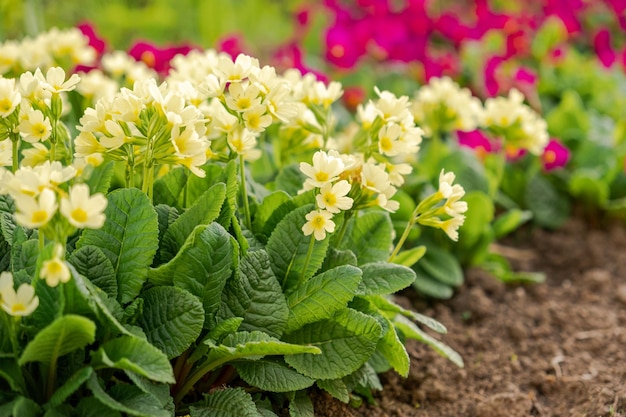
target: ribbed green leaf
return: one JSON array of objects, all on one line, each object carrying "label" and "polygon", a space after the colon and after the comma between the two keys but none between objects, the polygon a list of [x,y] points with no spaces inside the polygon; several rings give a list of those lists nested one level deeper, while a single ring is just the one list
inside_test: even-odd
[{"label": "ribbed green leaf", "polygon": [[310,345],[318,347],[323,353],[319,355],[304,354],[287,356],[284,360],[299,372],[307,376],[317,379],[333,379],[340,378],[353,372],[365,363],[372,355],[381,336],[381,327],[374,318],[354,310],[344,309],[330,319],[324,320],[306,325],[300,329],[284,337],[284,341],[304,345]]},{"label": "ribbed green leaf", "polygon": [[237,166],[235,160],[231,160],[224,167],[218,166],[219,170],[222,175],[222,181],[226,183],[225,201],[222,206],[220,214],[216,221],[223,226],[228,229],[237,209],[237,197],[239,188],[239,184],[237,178]]},{"label": "ribbed green leaf", "polygon": [[116,274],[118,286],[118,301],[123,304],[130,302],[137,296],[147,277],[147,271],[158,248],[158,234],[157,215],[148,197],[138,189],[117,189],[108,195],[108,205],[105,211],[106,221],[102,229],[85,229],[76,246],[78,250],[84,246],[91,245],[99,247],[109,259],[114,267]]},{"label": "ribbed green leaf", "polygon": [[420,323],[439,333],[443,334],[447,333],[446,327],[435,319],[413,311],[405,309],[398,305],[388,298],[381,296],[370,296],[366,297],[368,301],[379,309],[379,311],[389,318],[394,318],[398,313]]},{"label": "ribbed green leaf", "polygon": [[284,291],[288,292],[296,286],[305,282],[319,269],[323,262],[329,243],[329,238],[322,241],[315,241],[308,264],[304,270],[312,236],[303,236],[302,227],[306,221],[305,215],[313,209],[313,205],[306,205],[291,212],[280,221],[268,241],[266,249],[270,258],[272,267]]},{"label": "ribbed green leaf", "polygon": [[376,350],[384,356],[392,367],[403,377],[407,377],[409,372],[410,362],[409,356],[392,323],[389,319],[386,319],[388,326],[386,331],[382,338],[379,341]]},{"label": "ribbed green leaf", "polygon": [[215,345],[211,340],[204,342],[212,348],[209,354],[206,363],[215,362],[221,364],[237,359],[245,358],[255,360],[268,355],[285,355],[304,354],[315,355],[320,353],[320,349],[316,347],[285,342],[279,340],[259,331],[251,332],[239,332],[226,336],[220,345]]},{"label": "ribbed green leaf", "polygon": [[289,294],[287,301],[289,308],[289,317],[285,331],[291,332],[307,324],[332,317],[338,310],[345,308],[348,302],[352,299],[361,280],[361,270],[355,266],[345,265],[327,271],[312,278]]},{"label": "ribbed green leaf", "polygon": [[114,172],[114,161],[106,161],[97,167],[93,168],[91,172],[88,175],[86,182],[89,186],[90,192],[91,194],[100,193],[104,193],[106,194],[110,187],[111,182]]},{"label": "ribbed green leaf", "polygon": [[258,411],[250,395],[240,388],[233,389],[228,387],[227,389],[213,391],[204,396],[205,405],[201,407],[190,407],[190,417],[263,417]]},{"label": "ribbed green leaf", "polygon": [[35,272],[39,253],[39,246],[38,241],[34,239],[30,239],[20,243],[14,243],[12,247],[11,261],[13,273],[22,270],[27,272],[29,276],[33,276]]},{"label": "ribbed green leaf", "polygon": [[171,383],[175,382],[172,368],[166,355],[160,350],[145,340],[131,336],[122,336],[104,343],[94,355],[94,364],[100,364],[112,368],[120,369],[134,372],[145,377],[158,382]]},{"label": "ribbed green leaf", "polygon": [[358,261],[355,254],[349,250],[339,250],[332,247],[332,244],[328,251],[325,259],[321,269],[324,271],[332,269],[339,266],[346,265],[358,266]]},{"label": "ribbed green leaf", "polygon": [[367,263],[387,260],[391,252],[393,241],[393,225],[387,212],[379,211],[370,211],[352,219],[347,233],[341,244],[340,249],[348,249],[355,253],[360,265]]},{"label": "ribbed green leaf", "polygon": [[272,358],[265,358],[253,361],[237,362],[233,364],[241,378],[249,384],[265,391],[276,392],[285,392],[301,390],[310,387],[315,381],[314,379],[304,376],[285,364],[282,359]]},{"label": "ribbed green leaf", "polygon": [[75,392],[90,378],[94,371],[91,366],[87,366],[81,368],[70,377],[61,387],[57,388],[52,396],[45,405],[44,408],[48,409],[56,407],[64,403],[68,397],[72,395]]},{"label": "ribbed green leaf", "polygon": [[252,331],[256,330],[263,331],[271,336],[280,338],[287,322],[289,310],[280,286],[271,268],[269,257],[265,251],[259,250],[247,254],[241,261],[234,279],[230,280],[225,287],[218,317],[224,319],[235,317],[240,317],[244,319],[239,328],[244,331]]},{"label": "ribbed green leaf", "polygon": [[152,395],[144,392],[136,386],[127,384],[118,384],[105,390],[100,384],[97,378],[96,374],[92,374],[87,384],[89,388],[100,402],[113,410],[119,411],[131,416],[146,417],[172,417],[170,412],[161,408]]},{"label": "ribbed green leaf", "polygon": [[324,379],[316,381],[317,386],[327,392],[332,396],[337,399],[345,403],[348,403],[350,399],[350,392],[344,381],[342,379],[338,379],[322,380]]},{"label": "ribbed green leaf", "polygon": [[[286,192],[281,190],[277,190],[266,197],[257,207],[252,226],[253,231],[257,234],[260,234],[267,230],[269,235],[276,225],[277,223],[282,217],[278,218],[275,222],[272,222],[272,227],[268,231],[265,227],[269,220],[286,201],[291,201],[291,197]],[[293,206],[289,208],[285,207],[283,214],[283,216],[295,208],[295,203]]]},{"label": "ribbed green leaf", "polygon": [[116,299],[118,291],[118,286],[114,268],[110,260],[99,247],[91,245],[87,245],[73,251],[68,261],[76,268],[77,272],[89,279],[93,284],[100,288],[110,297]]},{"label": "ribbed green leaf", "polygon": [[50,325],[39,331],[35,337],[29,342],[19,359],[20,366],[33,361],[49,363],[59,357],[78,349],[82,348],[91,343],[95,340],[95,334],[96,326],[92,321],[84,317],[73,315],[66,315],[60,317],[53,321]]},{"label": "ribbed green leaf", "polygon": [[462,357],[454,350],[440,341],[429,335],[412,322],[403,316],[399,315],[394,319],[394,326],[403,333],[404,336],[411,339],[417,340],[429,346],[439,354],[448,359],[458,366],[463,367],[464,365]]},{"label": "ribbed green leaf", "polygon": [[174,416],[175,408],[172,396],[170,394],[170,390],[171,386],[169,384],[154,382],[135,373],[130,371],[125,371],[126,376],[141,390],[145,393],[151,395],[155,403],[158,404],[159,408],[169,411],[172,417]]},{"label": "ribbed green leaf", "polygon": [[181,210],[183,206],[179,202],[180,200],[188,180],[189,176],[186,170],[181,167],[176,167],[168,172],[163,176],[159,178],[154,182],[153,189],[153,200],[155,204],[164,204]]},{"label": "ribbed green leaf", "polygon": [[396,264],[384,262],[361,264],[363,276],[359,290],[361,294],[369,295],[382,294],[392,294],[409,286],[414,282],[416,276],[414,271],[408,267]]},{"label": "ribbed green leaf", "polygon": [[426,252],[426,246],[421,245],[410,249],[401,251],[397,254],[393,260],[393,262],[397,264],[406,266],[411,267],[419,261],[423,257]]},{"label": "ribbed green leaf", "polygon": [[108,407],[94,397],[83,397],[80,401],[75,410],[76,415],[83,417],[121,417],[121,414],[119,412]]},{"label": "ribbed green leaf", "polygon": [[164,234],[161,244],[159,255],[162,260],[167,261],[175,256],[193,230],[199,225],[207,225],[214,221],[218,216],[223,203],[225,199],[226,187],[224,183],[218,183],[207,190],[196,200],[194,204],[181,214],[171,225]]},{"label": "ribbed green leaf", "polygon": [[204,319],[204,312],[201,302],[194,296],[181,288],[166,286],[160,286],[149,289],[140,296],[144,300],[142,313],[136,322],[145,332],[148,341],[163,351],[169,359],[179,356],[198,338],[203,327]]},{"label": "ribbed green leaf", "polygon": [[219,306],[223,289],[237,263],[237,247],[231,235],[219,223],[213,223],[207,226],[201,225],[196,227],[174,259],[158,268],[149,270],[149,278],[151,282],[160,285],[173,284],[190,292],[201,300],[207,317],[215,313]]},{"label": "ribbed green leaf", "polygon": [[290,399],[289,406],[289,412],[291,417],[315,417],[313,404],[311,400],[305,391],[296,391]]}]

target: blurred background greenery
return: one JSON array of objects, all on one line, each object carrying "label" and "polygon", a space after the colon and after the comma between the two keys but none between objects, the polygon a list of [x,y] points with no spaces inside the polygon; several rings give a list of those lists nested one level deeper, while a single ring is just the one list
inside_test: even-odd
[{"label": "blurred background greenery", "polygon": [[53,28],[68,28],[87,21],[93,25],[99,35],[105,38],[114,49],[126,49],[136,40],[148,40],[160,45],[187,42],[204,47],[213,47],[217,41],[225,35],[238,34],[260,50],[287,41],[292,36],[294,28],[293,14],[303,4],[302,0],[92,0],[0,0],[0,40],[17,39]]}]

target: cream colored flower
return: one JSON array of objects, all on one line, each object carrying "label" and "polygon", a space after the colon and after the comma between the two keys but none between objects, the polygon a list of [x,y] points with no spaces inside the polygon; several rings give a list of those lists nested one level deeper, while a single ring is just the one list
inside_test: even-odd
[{"label": "cream colored flower", "polygon": [[85,184],[77,184],[71,187],[69,194],[69,198],[65,197],[61,199],[60,212],[75,227],[97,229],[103,226],[105,219],[104,211],[108,203],[107,199],[103,195],[99,193],[90,196],[89,187]]},{"label": "cream colored flower", "polygon": [[256,85],[244,83],[231,83],[228,88],[229,94],[226,98],[226,104],[230,109],[241,112],[244,112],[261,104],[260,90]]},{"label": "cream colored flower", "polygon": [[245,160],[254,160],[261,156],[261,150],[256,149],[257,141],[255,134],[247,129],[243,128],[237,128],[228,133],[227,142],[231,150],[240,155],[244,155]]},{"label": "cream colored flower", "polygon": [[71,277],[70,271],[64,258],[64,250],[62,245],[57,243],[54,249],[54,253],[52,258],[43,262],[40,274],[41,278],[45,280],[47,285],[51,287],[56,287],[60,282],[65,283],[69,281]]},{"label": "cream colored flower", "polygon": [[1,272],[0,275],[0,298],[2,298],[2,294],[9,288],[13,289],[13,277],[11,272]]},{"label": "cream colored flower", "polygon": [[7,166],[12,166],[12,147],[13,145],[11,139],[7,139],[0,141],[0,167]]},{"label": "cream colored flower", "polygon": [[350,182],[342,180],[333,185],[328,183],[321,187],[320,192],[316,197],[316,201],[319,208],[325,209],[332,213],[338,213],[342,210],[347,210],[351,208],[353,204],[353,199],[347,196],[351,188]]},{"label": "cream colored flower", "polygon": [[221,56],[217,67],[214,71],[224,80],[233,83],[239,82],[247,78],[251,72],[253,67],[259,68],[259,63],[257,59],[244,54],[239,54],[234,61],[229,57],[225,56]]},{"label": "cream colored flower", "polygon": [[384,125],[379,131],[378,136],[378,149],[381,154],[389,156],[395,156],[401,153],[405,152],[403,142],[399,140],[402,133],[402,128],[400,125],[393,123]]},{"label": "cream colored flower", "polygon": [[243,117],[245,124],[246,128],[251,131],[257,133],[263,132],[272,122],[272,116],[266,113],[266,107],[262,105],[258,105],[247,110],[243,113]]},{"label": "cream colored flower", "polygon": [[40,110],[32,109],[26,109],[24,112],[18,127],[20,134],[25,142],[33,143],[47,140],[50,136],[52,132],[51,124],[49,120]]},{"label": "cream colored flower", "polygon": [[363,164],[361,172],[361,181],[362,187],[379,193],[386,189],[390,186],[389,176],[384,167],[378,164],[367,162]]},{"label": "cream colored flower", "polygon": [[55,214],[57,210],[56,194],[50,188],[44,188],[37,198],[23,195],[18,196],[14,196],[17,209],[15,216],[17,222],[21,225],[31,229],[45,226]]},{"label": "cream colored flower", "polygon": [[5,288],[2,294],[2,299],[0,305],[2,309],[12,316],[28,316],[39,306],[39,299],[35,294],[35,289],[29,284],[25,283],[21,284],[16,293],[13,287],[12,281],[10,286]]},{"label": "cream colored flower", "polygon": [[326,184],[335,181],[345,168],[343,162],[340,158],[332,156],[323,151],[319,151],[314,154],[312,159],[313,165],[305,162],[300,162],[300,170],[308,177],[305,181],[304,186],[305,190],[322,187]]},{"label": "cream colored flower", "polygon": [[64,69],[60,67],[50,67],[47,72],[45,78],[43,76],[40,70],[38,68],[35,74],[43,83],[43,88],[53,93],[59,93],[65,91],[70,91],[75,89],[77,84],[80,82],[80,77],[76,74],[72,74],[68,80],[65,79],[66,75]]},{"label": "cream colored flower", "polygon": [[320,241],[325,239],[327,231],[329,234],[335,231],[335,224],[332,220],[332,213],[325,210],[314,210],[307,214],[305,217],[308,221],[303,225],[302,230],[305,236],[313,234],[316,240]]},{"label": "cream colored flower", "polygon": [[8,117],[16,108],[20,103],[22,97],[15,85],[15,79],[4,78],[0,76],[0,117]]},{"label": "cream colored flower", "polygon": [[40,143],[33,143],[31,148],[22,150],[22,154],[24,157],[20,164],[23,166],[27,166],[34,167],[38,165],[42,164],[49,160],[49,149],[44,145]]}]

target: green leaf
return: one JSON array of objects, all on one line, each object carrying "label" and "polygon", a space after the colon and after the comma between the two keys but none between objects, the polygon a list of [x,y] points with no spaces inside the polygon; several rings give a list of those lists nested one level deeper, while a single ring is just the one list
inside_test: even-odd
[{"label": "green leaf", "polygon": [[381,211],[369,211],[351,220],[347,234],[341,244],[340,249],[350,249],[356,256],[360,265],[367,263],[387,260],[391,252],[393,241],[393,226],[390,218],[387,212]]},{"label": "green leaf", "polygon": [[279,280],[284,291],[287,292],[310,278],[322,265],[329,242],[328,238],[322,241],[315,241],[308,264],[306,264],[307,256],[312,236],[303,236],[302,227],[306,221],[305,215],[313,209],[313,205],[306,205],[291,212],[280,221],[268,241],[266,249],[270,258],[272,269]]},{"label": "green leaf", "polygon": [[339,266],[347,265],[358,266],[358,261],[355,254],[349,250],[340,250],[336,249],[331,246],[328,250],[325,260],[321,269],[324,271],[332,269]]},{"label": "green leaf", "polygon": [[48,326],[39,331],[33,339],[28,344],[20,357],[18,362],[20,366],[33,361],[49,363],[58,358],[77,349],[81,349],[89,344],[94,342],[96,326],[92,321],[84,317],[73,315],[67,315],[59,317]]},{"label": "green leaf", "polygon": [[219,223],[213,223],[207,226],[199,225],[194,229],[185,243],[174,259],[158,268],[149,270],[149,280],[153,283],[159,285],[169,285],[173,284],[190,292],[201,300],[204,308],[206,318],[216,312],[220,303],[223,289],[237,262],[237,248],[233,238]]},{"label": "green leaf", "polygon": [[103,344],[94,355],[94,364],[100,364],[110,368],[114,368],[134,372],[151,380],[166,383],[175,383],[172,367],[166,355],[160,350],[145,340],[132,336],[122,336],[111,340]]},{"label": "green leaf", "polygon": [[406,266],[407,267],[411,267],[417,263],[424,255],[426,252],[426,246],[422,245],[406,250],[400,251],[393,259],[393,263]]},{"label": "green leaf", "polygon": [[99,166],[94,168],[89,174],[86,182],[88,185],[90,190],[90,194],[101,193],[106,194],[110,187],[111,182],[114,172],[114,161],[106,161]]},{"label": "green leaf", "polygon": [[105,390],[100,384],[97,378],[96,374],[92,374],[87,384],[94,395],[100,402],[113,410],[119,411],[131,416],[146,417],[171,417],[171,413],[160,407],[152,395],[144,392],[136,386],[127,384],[118,384]]},{"label": "green leaf", "polygon": [[525,202],[528,209],[532,211],[534,222],[541,226],[553,229],[560,227],[569,217],[571,208],[568,199],[559,193],[546,178],[538,174],[534,176],[529,180],[525,195]]},{"label": "green leaf", "polygon": [[171,359],[180,355],[195,342],[203,328],[204,318],[204,311],[201,303],[195,296],[181,288],[164,286],[150,288],[140,296],[144,301],[142,314],[138,318],[137,323],[144,331],[149,342],[161,350]]},{"label": "green leaf", "polygon": [[4,410],[0,409],[0,411],[5,412],[9,412],[8,416],[17,417],[28,417],[39,416],[42,410],[39,405],[29,398],[21,396],[12,401],[8,410]]},{"label": "green leaf", "polygon": [[456,365],[460,367],[464,366],[462,357],[454,350],[440,341],[429,335],[412,322],[403,316],[399,315],[394,319],[394,325],[405,337],[419,341],[429,346],[439,354],[448,359]]},{"label": "green leaf", "polygon": [[311,400],[305,391],[298,391],[294,393],[294,397],[290,399],[289,408],[289,412],[291,417],[315,417],[313,404]]},{"label": "green leaf", "polygon": [[533,217],[532,211],[516,209],[511,209],[506,212],[498,216],[493,223],[492,227],[494,231],[494,235],[497,240],[511,233]]},{"label": "green leaf", "polygon": [[286,166],[280,171],[276,177],[275,182],[275,189],[283,190],[291,195],[296,195],[301,188],[305,178],[304,174],[300,170],[298,164],[292,164],[287,166]]},{"label": "green leaf", "polygon": [[257,330],[252,332],[239,332],[226,336],[220,345],[216,345],[213,341],[209,340],[204,342],[212,348],[208,356],[206,363],[214,362],[220,365],[232,360],[245,358],[247,359],[256,360],[268,355],[292,355],[305,353],[315,355],[320,353],[320,349],[316,347],[289,343],[281,341]]},{"label": "green leaf", "polygon": [[[256,234],[260,234],[266,230],[268,237],[274,229],[277,223],[282,217],[277,219],[276,222],[271,222],[271,226],[268,230],[266,226],[270,218],[272,218],[280,207],[284,206],[286,202],[291,202],[291,197],[284,191],[278,190],[268,195],[257,207],[252,225],[252,229]],[[280,210],[284,211],[283,216],[295,208],[295,203],[290,207],[285,206],[285,208]]]},{"label": "green leaf", "polygon": [[50,409],[61,405],[90,378],[94,371],[91,366],[86,366],[81,368],[70,377],[61,387],[57,388],[44,407],[46,409]]},{"label": "green leaf", "polygon": [[384,356],[388,362],[394,369],[399,374],[404,377],[408,376],[410,365],[410,359],[402,341],[399,337],[394,326],[390,320],[386,319],[388,326],[387,330],[378,343],[376,350]]},{"label": "green leaf", "polygon": [[[167,230],[179,216],[178,210],[174,207],[169,206],[164,204],[159,204],[154,207],[157,214],[159,233],[159,241],[161,241]],[[162,264],[157,252],[154,262],[156,264]]]},{"label": "green leaf", "polygon": [[[492,198],[484,192],[478,191],[470,191],[463,196],[463,200],[467,202],[468,208],[465,221],[459,230],[460,239],[459,244],[466,248],[472,247],[481,237],[484,232],[489,226],[494,216],[495,207]],[[431,248],[426,254],[427,258]]]},{"label": "green leaf", "polygon": [[239,269],[235,275],[234,279],[229,280],[224,290],[218,317],[225,319],[233,317],[240,317],[244,319],[239,329],[246,331],[252,331],[256,330],[263,331],[271,336],[280,338],[287,322],[289,310],[280,286],[271,268],[269,257],[264,250],[250,252],[241,259]]},{"label": "green leaf", "polygon": [[287,301],[289,308],[289,316],[285,332],[291,332],[307,324],[332,317],[338,310],[345,308],[348,302],[352,299],[361,280],[361,270],[355,266],[345,265],[327,271],[312,278],[289,294]]},{"label": "green leaf", "polygon": [[309,324],[294,332],[284,337],[285,341],[302,345],[311,345],[317,347],[323,352],[319,355],[304,354],[287,356],[284,360],[299,372],[307,376],[317,379],[333,379],[340,378],[353,372],[365,363],[372,355],[381,336],[381,327],[375,319],[356,310],[347,309],[339,311],[333,318]]},{"label": "green leaf", "polygon": [[11,261],[13,274],[21,270],[26,272],[31,278],[35,273],[39,252],[39,245],[37,240],[31,239],[32,240],[27,240],[21,243],[14,243],[12,247]]},{"label": "green leaf", "polygon": [[366,295],[383,294],[392,294],[411,285],[415,280],[416,275],[414,271],[408,267],[396,264],[384,262],[376,262],[372,263],[362,264],[361,268],[363,273],[363,277],[359,288],[359,292]]},{"label": "green leaf", "polygon": [[116,299],[118,292],[118,287],[115,270],[110,260],[99,247],[91,245],[86,245],[72,252],[68,261],[76,268],[77,272],[89,279],[93,284],[100,288],[110,297]]},{"label": "green leaf", "polygon": [[215,390],[204,396],[204,406],[200,407],[190,406],[190,417],[263,417],[258,411],[250,395],[240,388],[228,388],[223,390]]},{"label": "green leaf", "polygon": [[244,381],[252,386],[259,388],[265,391],[276,392],[285,392],[301,390],[310,387],[315,381],[314,379],[304,376],[285,364],[283,360],[279,358],[265,358],[253,361],[237,362],[233,364],[239,375]]},{"label": "green leaf", "polygon": [[388,318],[394,318],[398,313],[422,324],[439,333],[443,334],[447,333],[446,327],[435,319],[413,311],[405,309],[398,305],[388,298],[384,296],[369,296],[365,298]]},{"label": "green leaf", "polygon": [[460,286],[463,282],[464,278],[463,272],[458,260],[451,254],[440,247],[434,246],[430,246],[424,256],[413,268],[417,275],[416,283],[423,276],[437,281],[449,286],[456,287]]},{"label": "green leaf", "polygon": [[146,378],[140,376],[134,372],[126,371],[125,373],[136,386],[145,393],[151,395],[156,404],[158,404],[159,408],[167,410],[170,412],[172,417],[174,416],[175,408],[172,396],[170,394],[170,390],[171,386],[169,384],[153,382]]},{"label": "green leaf", "polygon": [[425,296],[440,299],[450,299],[454,293],[454,291],[452,287],[437,280],[424,275],[420,271],[416,271],[416,279],[413,284],[416,291]]},{"label": "green leaf", "polygon": [[75,410],[76,415],[83,417],[121,417],[121,414],[117,411],[110,408],[104,405],[104,404],[94,397],[83,397],[80,401]]},{"label": "green leaf", "polygon": [[158,232],[157,215],[148,197],[138,189],[117,189],[108,195],[108,205],[105,211],[106,221],[102,229],[85,229],[76,246],[78,250],[84,246],[91,245],[99,247],[111,262],[115,269],[118,286],[118,301],[123,304],[130,302],[138,295],[147,277],[147,272],[158,247]]},{"label": "green leaf", "polygon": [[183,206],[179,202],[181,195],[182,195],[188,180],[188,174],[185,169],[181,167],[178,167],[171,170],[154,182],[153,189],[153,201],[157,204],[164,204],[168,206],[175,207],[180,210]]},{"label": "green leaf", "polygon": [[230,228],[231,220],[235,216],[237,209],[237,197],[239,188],[239,184],[237,178],[237,166],[235,160],[232,160],[227,163],[225,167],[219,167],[223,178],[222,182],[226,182],[225,202],[222,207],[219,217],[216,221],[226,228]]},{"label": "green leaf", "polygon": [[167,230],[163,238],[159,254],[162,260],[168,260],[173,258],[178,252],[185,242],[187,238],[198,225],[208,225],[216,219],[220,213],[220,210],[225,199],[226,185],[222,183],[218,183],[207,190],[196,200],[194,204],[180,215],[171,225]]},{"label": "green leaf", "polygon": [[211,340],[215,342],[219,342],[224,337],[230,333],[234,333],[238,330],[240,326],[244,319],[240,317],[233,317],[222,321],[219,321],[211,328],[209,333],[206,338],[207,340]]},{"label": "green leaf", "polygon": [[[0,356],[0,379],[7,381],[12,391],[18,392],[23,394],[27,394],[23,377],[21,370],[12,354],[10,353],[11,357],[4,357]],[[9,337],[7,334],[7,338]]]},{"label": "green leaf", "polygon": [[347,387],[345,382],[341,379],[330,379],[326,380],[317,380],[316,383],[317,386],[327,392],[333,397],[347,404],[350,399],[350,392]]}]

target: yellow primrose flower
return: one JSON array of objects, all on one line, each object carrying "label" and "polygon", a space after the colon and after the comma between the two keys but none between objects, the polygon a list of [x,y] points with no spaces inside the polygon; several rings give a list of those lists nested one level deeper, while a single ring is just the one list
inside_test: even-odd
[{"label": "yellow primrose flower", "polygon": [[47,140],[50,136],[52,132],[51,124],[48,118],[44,117],[44,115],[40,110],[30,109],[25,110],[18,127],[19,132],[25,142],[33,143]]},{"label": "yellow primrose flower", "polygon": [[340,174],[344,171],[344,165],[342,159],[328,154],[323,151],[317,151],[313,157],[313,165],[303,162],[300,163],[300,170],[308,177],[305,181],[304,186],[305,191],[318,187],[322,187],[326,184],[336,180]]},{"label": "yellow primrose flower", "polygon": [[69,198],[65,197],[61,199],[60,211],[74,227],[81,228],[86,228],[97,229],[103,226],[105,219],[104,211],[108,203],[107,199],[103,195],[99,193],[89,196],[89,187],[85,184],[76,184],[70,189]]},{"label": "yellow primrose flower", "polygon": [[56,194],[50,188],[46,188],[41,191],[38,197],[32,197],[24,195],[14,196],[17,209],[15,216],[17,222],[21,225],[31,229],[41,227],[47,224],[57,211]]},{"label": "yellow primrose flower", "polygon": [[0,117],[6,117],[10,115],[16,108],[20,103],[21,99],[21,95],[15,86],[15,79],[11,78],[6,78],[0,77]]},{"label": "yellow primrose flower", "polygon": [[62,244],[56,244],[54,250],[53,258],[43,262],[40,274],[41,278],[45,280],[47,285],[51,287],[56,287],[60,282],[64,283],[69,281],[71,277],[70,271],[63,257],[64,251]]},{"label": "yellow primrose flower", "polygon": [[353,199],[346,196],[352,187],[347,180],[342,180],[333,185],[328,183],[321,187],[320,192],[316,197],[317,204],[320,208],[325,209],[332,213],[338,213],[342,210],[347,210],[351,208],[353,204]]},{"label": "yellow primrose flower", "polygon": [[35,293],[34,287],[26,283],[21,284],[16,293],[11,282],[10,286],[4,288],[1,294],[2,298],[0,305],[2,309],[12,316],[28,316],[39,306],[39,300]]},{"label": "yellow primrose flower", "polygon": [[326,210],[313,210],[304,217],[309,221],[303,225],[302,230],[305,236],[314,235],[315,239],[319,241],[324,240],[326,236],[326,232],[332,233],[335,229],[335,223],[331,219],[333,214]]}]

